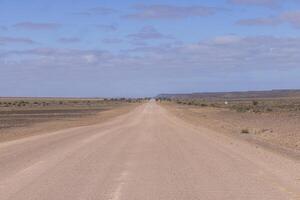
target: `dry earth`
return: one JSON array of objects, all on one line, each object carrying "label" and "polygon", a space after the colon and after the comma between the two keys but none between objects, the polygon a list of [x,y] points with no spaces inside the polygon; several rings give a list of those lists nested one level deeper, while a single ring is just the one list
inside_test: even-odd
[{"label": "dry earth", "polygon": [[25,137],[47,133],[52,131],[56,131],[67,128],[91,125],[106,121],[111,119],[117,116],[127,113],[135,107],[139,105],[138,103],[132,104],[120,103],[116,105],[102,105],[96,108],[84,107],[77,108],[73,106],[73,107],[64,106],[60,107],[53,107],[49,106],[45,108],[29,108],[4,110],[4,111],[0,109],[0,142],[18,139]]},{"label": "dry earth", "polygon": [[269,112],[265,113],[243,112],[236,112],[236,111],[224,108],[205,107],[195,106],[181,105],[174,103],[162,103],[163,106],[178,117],[196,125],[206,127],[221,133],[226,133],[267,147],[281,152],[295,155],[299,157],[300,147],[300,112]]},{"label": "dry earth", "polygon": [[300,161],[274,153],[241,140],[221,134],[201,126],[195,126],[182,120],[153,101],[133,109],[128,113],[99,124],[68,129],[30,137],[8,142],[0,143],[0,200],[64,200],[68,199],[111,200],[214,200],[218,199],[227,200],[300,200]]}]

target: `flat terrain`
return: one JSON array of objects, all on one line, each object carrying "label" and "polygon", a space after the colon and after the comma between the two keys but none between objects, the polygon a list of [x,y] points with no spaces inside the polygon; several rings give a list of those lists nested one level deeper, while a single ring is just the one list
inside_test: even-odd
[{"label": "flat terrain", "polygon": [[262,91],[247,91],[227,92],[216,92],[196,93],[176,94],[161,94],[157,96],[160,98],[165,98],[184,99],[244,99],[255,98],[253,99],[262,98],[283,98],[281,97],[289,98],[300,97],[300,90],[266,90]]},{"label": "flat terrain", "polygon": [[177,117],[152,100],[150,102],[137,107],[130,112],[100,124],[63,130],[57,132],[30,137],[0,144],[0,200],[8,200],[42,200],[79,199],[142,200],[206,199],[239,200],[243,199],[268,200],[300,199],[300,165],[299,160],[277,154],[243,141],[230,137],[200,126],[194,126]]},{"label": "flat terrain", "polygon": [[138,102],[130,102],[123,100],[86,99],[68,98],[70,99],[62,98],[0,98],[0,142],[17,139],[23,137],[31,136],[37,134],[39,135],[51,131],[55,131],[67,128],[96,124],[110,119],[118,115],[123,114],[129,111],[134,107],[138,105]]},{"label": "flat terrain", "polygon": [[[193,99],[163,101],[162,105],[175,115],[180,118],[196,125],[206,127],[219,132],[225,133],[245,139],[249,141],[256,142],[261,145],[267,146],[275,150],[284,151],[295,151],[300,152],[300,99],[295,97],[290,97],[288,98],[283,98],[251,99],[247,98],[243,99],[233,99],[227,100],[217,99],[213,100]],[[227,104],[223,104],[225,100]]]}]

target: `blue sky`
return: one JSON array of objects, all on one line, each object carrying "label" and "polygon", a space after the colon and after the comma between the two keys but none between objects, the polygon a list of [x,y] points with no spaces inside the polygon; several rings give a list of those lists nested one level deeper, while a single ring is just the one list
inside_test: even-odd
[{"label": "blue sky", "polygon": [[25,1],[9,0],[0,0],[0,96],[76,96],[81,97],[152,96],[162,93],[168,93],[251,90],[282,89],[286,88],[293,89],[300,88],[300,0],[190,0],[183,1],[169,0],[152,0],[148,1],[124,0],[120,1],[72,0],[29,0]]}]

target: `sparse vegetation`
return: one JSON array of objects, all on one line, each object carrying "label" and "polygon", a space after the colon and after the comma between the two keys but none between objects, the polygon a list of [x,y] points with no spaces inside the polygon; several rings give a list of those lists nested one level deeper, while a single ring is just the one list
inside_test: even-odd
[{"label": "sparse vegetation", "polygon": [[257,113],[282,112],[300,112],[300,97],[288,98],[271,98],[257,99],[249,98],[243,97],[245,98],[230,99],[227,97],[226,99],[220,98],[162,98],[155,99],[160,102],[174,102],[178,104],[184,105],[195,106],[206,107],[225,108],[239,112],[244,113],[248,112],[253,113]]},{"label": "sparse vegetation", "polygon": [[52,120],[56,120],[68,117],[69,118],[75,118],[84,116],[94,114],[98,112],[115,108],[129,104],[141,103],[148,100],[150,98],[124,98],[104,99],[94,98],[96,99],[56,98],[0,98],[0,130],[6,128],[24,126],[34,123],[47,121]]},{"label": "sparse vegetation", "polygon": [[258,105],[258,101],[254,100],[253,99],[252,104],[253,106],[257,106]]},{"label": "sparse vegetation", "polygon": [[249,134],[250,133],[249,129],[242,129],[241,132],[243,134]]}]

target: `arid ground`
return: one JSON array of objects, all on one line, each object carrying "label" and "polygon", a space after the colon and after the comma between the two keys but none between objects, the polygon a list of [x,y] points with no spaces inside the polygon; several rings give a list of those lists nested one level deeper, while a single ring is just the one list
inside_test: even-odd
[{"label": "arid ground", "polygon": [[264,147],[213,129],[200,124],[194,124],[193,120],[180,116],[173,105],[165,105],[152,101],[131,107],[128,111],[104,121],[90,125],[64,129],[54,132],[50,130],[40,134],[15,140],[0,143],[0,200],[19,200],[61,199],[102,199],[119,200],[123,199],[132,200],[154,200],[161,199],[165,200],[184,199],[226,199],[231,200],[252,199],[269,200],[300,199],[300,163],[297,157],[281,154]]},{"label": "arid ground", "polygon": [[241,139],[247,140],[272,149],[290,154],[293,152],[300,152],[300,113],[296,112],[268,112],[264,113],[244,112],[238,112],[229,109],[223,108],[192,106],[173,104],[168,103],[162,105],[176,115],[176,116],[197,126],[202,126],[223,133],[238,137]]},{"label": "arid ground", "polygon": [[121,114],[128,112],[134,107],[138,105],[142,100],[136,100],[132,101],[116,99],[95,99],[63,98],[0,98],[0,142],[17,139],[37,134],[39,135],[51,131],[55,131],[67,128],[96,124],[110,119]]},{"label": "arid ground", "polygon": [[161,105],[178,117],[197,126],[201,126],[245,140],[256,143],[261,146],[267,147],[281,153],[294,154],[299,156],[300,146],[300,103],[299,90],[295,91],[275,91],[255,93],[256,92],[234,93],[214,93],[203,95],[199,94],[197,97],[185,96],[178,98],[161,100]]}]

